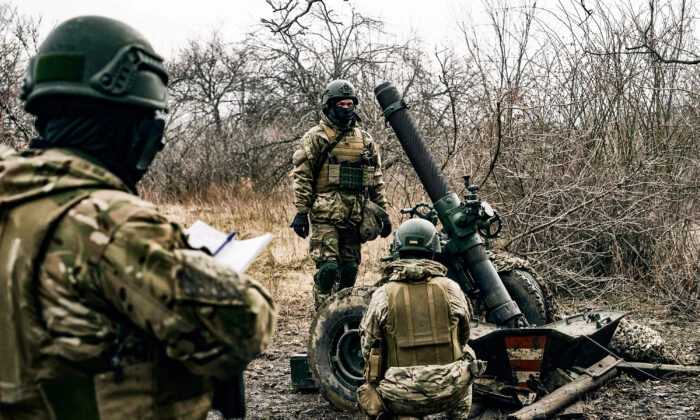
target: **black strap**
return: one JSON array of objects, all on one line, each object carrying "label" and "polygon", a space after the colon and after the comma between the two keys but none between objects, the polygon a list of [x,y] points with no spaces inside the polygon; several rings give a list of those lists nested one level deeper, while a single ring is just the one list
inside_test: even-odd
[{"label": "black strap", "polygon": [[321,169],[324,164],[330,153],[342,139],[343,137],[354,129],[351,128],[340,133],[333,142],[329,143],[321,152],[320,160],[314,171],[313,176],[313,182],[315,182],[319,174]]},{"label": "black strap", "polygon": [[390,115],[399,110],[404,108],[408,109],[411,107],[402,99],[396,102],[395,102],[387,107],[382,114],[383,117],[387,120]]}]

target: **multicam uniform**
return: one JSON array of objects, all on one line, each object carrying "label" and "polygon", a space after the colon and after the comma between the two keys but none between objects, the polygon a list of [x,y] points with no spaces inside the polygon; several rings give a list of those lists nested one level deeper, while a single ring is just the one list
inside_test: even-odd
[{"label": "multicam uniform", "polygon": [[[473,352],[468,346],[470,308],[458,284],[444,276],[447,270],[441,263],[425,259],[402,259],[391,263],[382,270],[382,282],[387,282],[375,291],[360,325],[362,352],[365,363],[365,376],[368,382],[374,385],[385,406],[386,410],[398,414],[414,416],[422,416],[448,410],[449,419],[466,419],[471,405],[471,383],[475,375],[480,373],[481,366],[472,362],[474,358]],[[372,360],[373,349],[378,349],[381,355],[379,365]]]},{"label": "multicam uniform", "polygon": [[122,182],[110,172],[65,149],[19,151],[0,150],[0,256],[0,331],[3,353],[0,359],[0,418],[27,419],[50,418],[45,400],[56,414],[76,418],[153,418],[204,419],[211,404],[211,387],[206,377],[225,379],[239,372],[267,346],[276,320],[276,309],[268,293],[257,281],[219,265],[211,256],[188,246],[181,227],[166,220],[153,206],[130,194]]},{"label": "multicam uniform", "polygon": [[[298,213],[309,213],[312,225],[312,232],[310,242],[310,256],[317,266],[331,260],[340,266],[340,288],[353,286],[357,267],[361,260],[361,239],[358,227],[362,219],[363,205],[366,193],[370,200],[384,208],[387,204],[379,154],[375,143],[367,132],[354,125],[335,147],[319,168],[322,150],[341,133],[340,128],[332,123],[326,115],[322,114],[320,124],[309,130],[301,140],[299,149],[293,154],[294,174],[294,204]],[[341,167],[342,162],[356,162],[355,173],[359,175],[348,181]],[[344,270],[353,271],[353,275],[344,275]]]}]

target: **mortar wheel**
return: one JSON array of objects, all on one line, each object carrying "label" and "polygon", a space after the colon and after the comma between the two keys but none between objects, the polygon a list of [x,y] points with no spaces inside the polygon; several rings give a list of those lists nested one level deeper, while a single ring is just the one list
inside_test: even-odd
[{"label": "mortar wheel", "polygon": [[311,324],[307,351],[310,370],[320,387],[321,393],[331,404],[340,409],[353,412],[358,411],[356,389],[365,382],[363,375],[364,363],[361,352],[360,336],[358,328],[364,312],[368,306],[373,292],[376,288],[371,286],[359,286],[342,290],[328,298],[319,309]]},{"label": "mortar wheel", "polygon": [[540,287],[531,274],[525,270],[519,269],[514,269],[498,274],[510,296],[515,302],[530,324],[539,326],[547,324],[547,313],[545,297]]}]

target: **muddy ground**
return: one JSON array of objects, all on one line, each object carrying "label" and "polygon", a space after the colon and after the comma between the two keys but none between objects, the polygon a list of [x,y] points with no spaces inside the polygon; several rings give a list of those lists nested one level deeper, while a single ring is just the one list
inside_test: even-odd
[{"label": "muddy ground", "polygon": [[[360,413],[348,413],[336,410],[317,392],[300,392],[294,389],[291,382],[290,357],[297,353],[306,351],[308,331],[314,312],[311,300],[310,279],[292,287],[283,287],[273,292],[279,304],[280,315],[276,333],[267,351],[251,363],[245,375],[248,419],[362,419]],[[622,374],[599,389],[585,396],[583,400],[572,408],[569,418],[602,419],[700,419],[700,376],[656,378],[642,380]],[[690,315],[673,313],[664,307],[653,307],[628,313],[628,318],[649,326],[661,334],[675,359],[686,364],[700,364],[700,322]],[[581,312],[576,309],[567,308],[566,314]],[[494,418],[505,418],[505,412]]]}]

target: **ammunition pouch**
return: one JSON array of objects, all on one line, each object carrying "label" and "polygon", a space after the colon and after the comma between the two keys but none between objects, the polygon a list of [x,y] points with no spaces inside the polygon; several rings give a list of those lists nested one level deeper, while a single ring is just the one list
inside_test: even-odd
[{"label": "ammunition pouch", "polygon": [[362,189],[363,184],[363,167],[356,167],[350,164],[341,164],[339,169],[339,188],[342,190],[350,190],[354,191]]},{"label": "ammunition pouch", "polygon": [[362,243],[376,239],[382,231],[384,222],[389,216],[387,212],[375,203],[368,199],[365,199],[363,208],[362,217],[359,228]]},{"label": "ammunition pouch", "polygon": [[367,363],[367,373],[366,377],[368,382],[378,383],[383,377],[382,353],[381,344],[377,344],[376,341],[370,349],[369,357]]},{"label": "ammunition pouch", "polygon": [[338,162],[336,156],[330,156],[328,163],[328,185],[335,186],[342,191],[359,191],[363,188],[371,185],[373,179],[374,167],[361,164],[362,160]]}]

